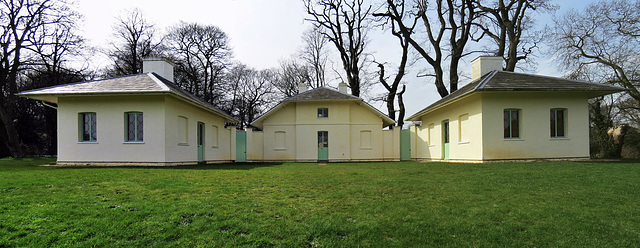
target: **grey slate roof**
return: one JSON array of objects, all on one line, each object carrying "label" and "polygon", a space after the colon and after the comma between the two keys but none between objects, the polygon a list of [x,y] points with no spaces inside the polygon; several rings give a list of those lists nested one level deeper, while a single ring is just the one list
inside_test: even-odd
[{"label": "grey slate roof", "polygon": [[292,102],[301,101],[314,101],[335,100],[357,100],[362,99],[349,94],[345,94],[335,90],[329,88],[323,87],[313,89],[309,90],[297,95],[288,98],[282,101]]},{"label": "grey slate roof", "polygon": [[348,94],[342,93],[334,89],[326,87],[317,87],[319,88],[312,89],[291,97],[284,99],[280,103],[269,110],[250,124],[255,127],[260,127],[263,120],[277,110],[289,102],[321,101],[352,101],[361,102],[364,107],[377,114],[383,121],[384,126],[390,125],[396,122],[390,118],[379,110],[367,103],[361,98]]},{"label": "grey slate roof", "polygon": [[459,98],[465,97],[471,93],[480,92],[496,91],[515,92],[549,91],[560,92],[589,92],[594,96],[604,95],[622,91],[625,89],[619,87],[601,84],[591,83],[580,81],[546,76],[530,74],[501,71],[492,71],[473,81],[454,92],[419,111],[415,114],[405,119],[408,121],[418,121],[421,116],[434,109],[447,104]]},{"label": "grey slate roof", "polygon": [[17,95],[38,100],[48,101],[56,104],[58,97],[63,96],[109,95],[129,95],[152,94],[166,94],[171,95],[191,103],[197,106],[217,114],[224,118],[229,122],[237,122],[239,121],[210,104],[188,92],[182,89],[168,80],[154,73],[139,74],[99,80],[75,83],[55,86],[21,92]]}]

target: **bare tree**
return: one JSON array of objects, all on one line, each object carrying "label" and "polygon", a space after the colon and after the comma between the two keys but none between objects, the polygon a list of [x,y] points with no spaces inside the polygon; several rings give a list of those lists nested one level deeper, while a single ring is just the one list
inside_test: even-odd
[{"label": "bare tree", "polygon": [[285,97],[290,97],[298,94],[298,84],[302,82],[308,82],[312,81],[312,76],[314,69],[309,66],[304,65],[294,59],[288,60],[282,60],[279,62],[280,66],[279,70],[277,72],[278,80],[275,80],[273,83],[277,90]]},{"label": "bare tree", "polygon": [[318,28],[313,28],[306,31],[303,35],[304,46],[300,54],[303,61],[311,68],[313,77],[313,81],[308,81],[311,87],[315,88],[320,87],[325,85],[325,77],[326,65],[328,58],[325,46],[329,40],[328,40],[326,36],[319,32]]},{"label": "bare tree", "polygon": [[117,23],[113,26],[114,30],[115,41],[111,41],[111,49],[107,51],[107,54],[113,61],[111,68],[107,69],[106,74],[111,77],[142,73],[142,62],[143,58],[160,54],[161,52],[161,41],[157,41],[156,32],[154,25],[146,20],[141,10],[136,8],[128,12],[127,15],[118,17]]},{"label": "bare tree", "polygon": [[169,48],[172,55],[177,63],[175,79],[176,83],[181,87],[208,102],[214,104],[219,104],[219,100],[224,98],[224,81],[225,71],[229,64],[229,60],[231,56],[231,50],[228,45],[228,36],[216,26],[182,22],[171,29],[167,37]]},{"label": "bare tree", "polygon": [[574,10],[569,11],[566,15],[556,21],[554,39],[552,45],[557,52],[557,57],[561,59],[562,64],[574,74],[599,74],[598,77],[607,79],[603,83],[616,85],[626,88],[626,94],[635,104],[629,104],[629,110],[637,115],[640,111],[640,62],[637,57],[640,50],[640,1],[615,0],[613,1],[603,1],[591,4],[584,11],[578,12]]},{"label": "bare tree", "polygon": [[[572,10],[556,20],[552,45],[565,68],[570,70],[570,76],[575,77],[597,79],[593,81],[624,87],[626,91],[605,105],[601,98],[591,103],[592,143],[604,156],[615,157],[620,157],[626,128],[625,124],[630,122],[636,126],[640,125],[636,120],[640,113],[640,62],[637,57],[640,50],[640,1],[615,0],[613,1],[603,1],[591,4],[583,11]],[[618,136],[610,137],[606,134],[615,125],[619,125]]]},{"label": "bare tree", "polygon": [[304,3],[311,18],[306,20],[311,21],[321,34],[325,36],[338,50],[340,57],[352,95],[356,96],[360,96],[360,90],[362,82],[361,77],[361,73],[366,54],[364,54],[364,50],[367,43],[367,32],[370,28],[371,21],[369,17],[371,6],[363,6],[363,0],[320,0],[316,2],[313,0],[304,0]]},{"label": "bare tree", "polygon": [[542,37],[535,37],[527,32],[533,27],[534,21],[531,17],[531,12],[536,11],[552,11],[557,7],[551,4],[547,0],[495,0],[490,6],[482,3],[486,1],[476,0],[472,0],[479,10],[478,13],[479,17],[472,23],[477,27],[483,31],[479,39],[485,35],[493,41],[497,47],[494,52],[494,56],[500,56],[504,58],[506,71],[514,71],[518,61],[527,59],[541,41]]},{"label": "bare tree", "polygon": [[[401,49],[401,58],[398,66],[398,70],[390,85],[385,76],[385,69],[384,64],[378,62],[379,72],[379,80],[387,91],[387,95],[384,99],[387,105],[388,117],[395,120],[398,126],[402,127],[405,113],[404,105],[402,95],[404,93],[406,85],[403,85],[402,91],[398,94],[398,88],[404,76],[408,60],[408,52],[410,45],[409,40],[402,33],[397,23],[390,18],[390,12],[381,14],[375,12],[374,15],[384,17],[384,21],[390,23],[391,27],[390,31],[392,35],[398,38]],[[395,97],[398,96],[398,102],[400,109],[399,118],[396,121],[395,109]]]},{"label": "bare tree", "polygon": [[227,89],[228,94],[227,99],[227,104],[224,104],[223,109],[241,121],[238,128],[248,127],[250,123],[254,121],[257,116],[263,113],[276,102],[274,84],[277,80],[277,74],[270,70],[257,71],[242,64],[236,64],[229,70]]},{"label": "bare tree", "polygon": [[43,62],[39,60],[38,51],[43,50],[43,46],[54,46],[56,43],[51,43],[60,27],[69,26],[77,20],[78,16],[66,6],[66,1],[36,0],[1,0],[0,5],[0,25],[2,29],[0,35],[0,91],[0,118],[2,129],[0,133],[0,137],[12,156],[20,157],[25,155],[25,150],[21,143],[21,134],[16,127],[20,124],[16,114],[17,107],[15,94],[20,90],[29,87],[22,82],[27,72]]},{"label": "bare tree", "polygon": [[[476,16],[474,7],[470,0],[436,0],[433,7],[428,0],[419,0],[414,7],[407,8],[405,1],[386,0],[386,12],[375,13],[374,16],[387,17],[397,26],[397,30],[431,67],[432,72],[423,75],[433,77],[439,94],[443,97],[458,89],[458,65],[461,59],[466,55],[465,50],[466,45],[470,38],[472,27],[472,22]],[[449,90],[445,85],[445,67],[446,59],[449,59]],[[422,23],[425,37],[414,37],[421,35],[418,23]],[[423,46],[422,39],[427,40],[427,44]]]}]

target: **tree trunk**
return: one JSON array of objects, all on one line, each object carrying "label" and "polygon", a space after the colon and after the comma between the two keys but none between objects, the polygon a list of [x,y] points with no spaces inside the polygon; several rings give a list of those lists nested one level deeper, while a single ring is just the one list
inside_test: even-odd
[{"label": "tree trunk", "polygon": [[14,121],[14,117],[11,113],[11,111],[6,108],[4,104],[0,104],[0,121],[2,121],[5,128],[6,135],[7,139],[6,141],[6,145],[9,149],[13,157],[22,157],[25,155],[24,150],[21,144],[20,140]]},{"label": "tree trunk", "polygon": [[397,124],[401,129],[404,124],[405,108],[404,102],[403,99],[403,95],[406,89],[406,85],[403,85],[403,87],[401,91],[396,95],[398,95],[399,111],[398,119]]}]

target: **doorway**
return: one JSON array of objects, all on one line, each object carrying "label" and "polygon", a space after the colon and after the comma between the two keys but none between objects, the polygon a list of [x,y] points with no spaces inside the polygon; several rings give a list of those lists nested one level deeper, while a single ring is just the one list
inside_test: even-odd
[{"label": "doorway", "polygon": [[318,131],[318,161],[328,161],[328,131]]},{"label": "doorway", "polygon": [[205,127],[204,123],[198,121],[197,126],[197,158],[199,163],[201,163],[205,161],[204,157],[204,153],[205,133]]},{"label": "doorway", "polygon": [[406,161],[411,160],[411,151],[410,144],[411,146],[410,135],[410,129],[400,130],[400,160],[402,161]]},{"label": "doorway", "polygon": [[236,162],[246,162],[246,131],[236,131]]}]

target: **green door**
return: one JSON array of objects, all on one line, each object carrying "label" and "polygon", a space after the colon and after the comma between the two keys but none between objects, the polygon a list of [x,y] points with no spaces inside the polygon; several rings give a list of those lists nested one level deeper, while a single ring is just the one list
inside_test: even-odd
[{"label": "green door", "polygon": [[449,122],[448,120],[444,120],[442,123],[443,139],[443,158],[444,160],[448,160],[449,158],[449,141],[450,137],[449,132]]},{"label": "green door", "polygon": [[401,130],[400,133],[400,160],[402,161],[406,161],[411,160],[410,139],[410,130],[406,129],[407,130]]},{"label": "green door", "polygon": [[318,161],[328,161],[328,131],[318,131]]},{"label": "green door", "polygon": [[236,162],[246,162],[246,132],[244,131],[236,131]]},{"label": "green door", "polygon": [[200,122],[198,122],[197,125],[197,143],[198,155],[197,153],[198,162],[203,162],[205,161],[204,156],[204,142],[205,137],[204,130],[204,123]]}]

